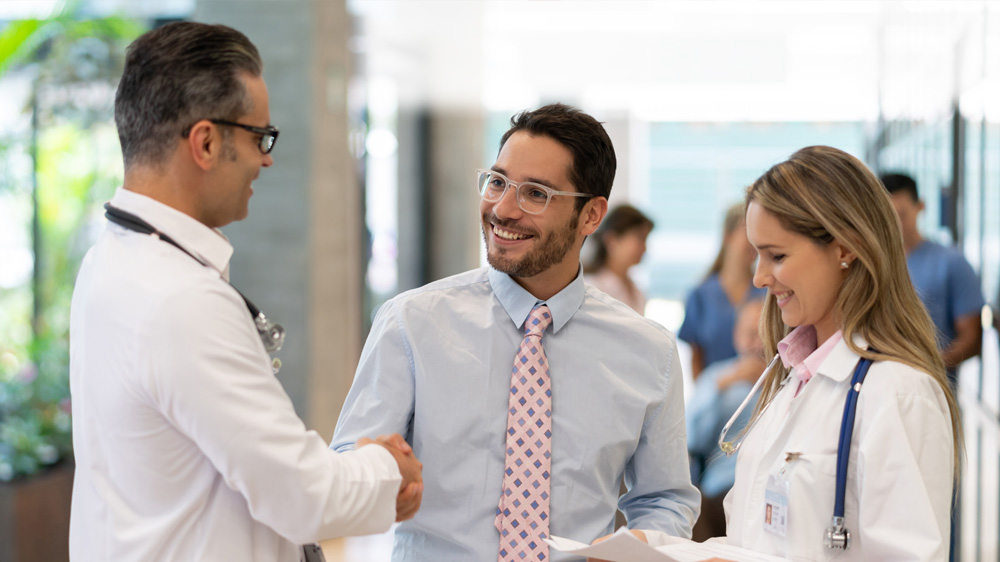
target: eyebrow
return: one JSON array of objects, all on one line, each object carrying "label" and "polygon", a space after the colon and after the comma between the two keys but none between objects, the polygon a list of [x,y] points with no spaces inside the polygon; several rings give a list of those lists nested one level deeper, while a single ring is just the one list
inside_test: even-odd
[{"label": "eyebrow", "polygon": [[[552,189],[558,190],[553,183],[543,179],[539,178],[530,177],[525,180],[520,182],[515,182],[519,184],[524,183],[534,183],[542,185],[548,187]],[[499,173],[507,177],[508,175],[507,171],[500,167],[495,165],[491,166],[491,170]]]}]

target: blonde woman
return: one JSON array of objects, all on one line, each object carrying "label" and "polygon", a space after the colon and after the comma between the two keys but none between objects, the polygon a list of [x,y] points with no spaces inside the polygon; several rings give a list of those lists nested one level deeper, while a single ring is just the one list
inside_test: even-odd
[{"label": "blonde woman", "polygon": [[[765,352],[781,357],[762,379],[761,398],[739,450],[735,485],[726,500],[728,543],[764,553],[797,560],[879,561],[886,560],[948,560],[952,491],[961,452],[961,428],[958,409],[948,384],[942,359],[935,345],[934,328],[909,279],[901,237],[890,199],[876,177],[857,159],[833,147],[806,147],[772,168],[747,189],[747,235],[760,256],[753,283],[768,290],[761,326]],[[846,549],[828,547],[824,538],[832,522],[841,424],[852,377],[861,358],[874,360],[858,394],[847,466],[843,527],[851,533]]]}]

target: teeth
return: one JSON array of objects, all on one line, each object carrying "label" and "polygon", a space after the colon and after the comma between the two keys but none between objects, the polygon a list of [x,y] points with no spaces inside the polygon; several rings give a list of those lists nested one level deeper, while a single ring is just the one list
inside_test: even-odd
[{"label": "teeth", "polygon": [[506,240],[519,240],[527,238],[529,236],[502,230],[498,227],[494,225],[493,230],[494,234],[499,237]]}]

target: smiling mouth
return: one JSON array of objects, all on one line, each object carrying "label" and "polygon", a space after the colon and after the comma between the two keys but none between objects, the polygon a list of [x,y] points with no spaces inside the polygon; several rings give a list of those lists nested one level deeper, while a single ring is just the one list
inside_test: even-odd
[{"label": "smiling mouth", "polygon": [[776,299],[780,303],[786,301],[794,294],[794,291],[785,291],[778,293],[773,293]]},{"label": "smiling mouth", "polygon": [[496,225],[493,225],[492,231],[495,236],[504,240],[515,241],[527,239],[533,237],[530,235],[517,233],[505,230]]}]

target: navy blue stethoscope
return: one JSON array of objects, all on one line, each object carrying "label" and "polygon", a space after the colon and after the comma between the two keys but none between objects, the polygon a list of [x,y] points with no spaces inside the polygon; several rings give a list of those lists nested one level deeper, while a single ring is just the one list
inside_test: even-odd
[{"label": "navy blue stethoscope", "polygon": [[[152,225],[135,215],[113,206],[109,203],[105,203],[105,216],[109,221],[129,230],[144,234],[151,235],[177,248],[196,261],[204,265],[202,261],[167,235],[159,231]],[[270,354],[279,351],[283,345],[285,336],[284,328],[279,324],[270,320],[245,296],[237,289],[233,287],[243,300],[252,318],[265,350]],[[275,357],[272,361],[272,368],[276,374],[280,368],[282,362]]]},{"label": "navy blue stethoscope", "polygon": [[[824,543],[827,549],[846,550],[850,545],[850,531],[846,528],[844,519],[847,471],[857,403],[862,384],[872,363],[871,359],[861,358],[856,365],[846,400],[840,429],[836,468],[836,481],[834,510],[830,527],[826,529]],[[724,440],[730,428],[756,394],[760,386],[779,358],[776,353],[751,390],[720,433],[719,448],[728,456],[737,452],[742,445],[743,439],[763,413],[763,409],[749,426],[742,431],[735,442]],[[764,408],[770,406],[770,401]]]}]

